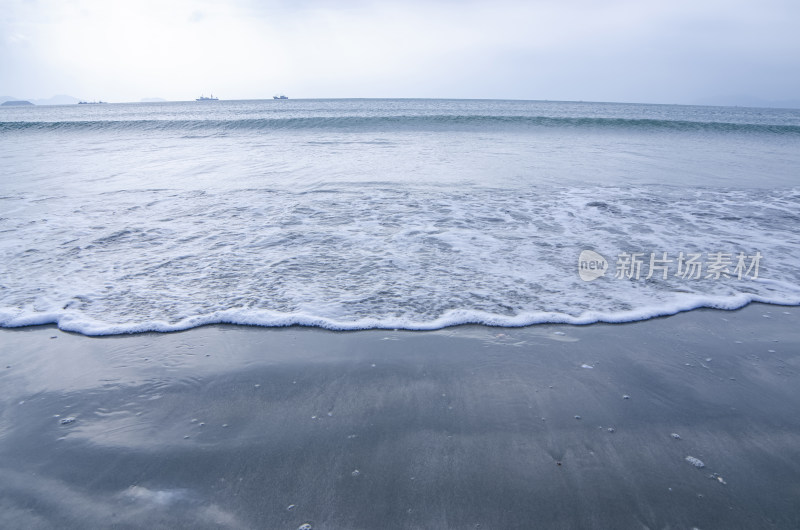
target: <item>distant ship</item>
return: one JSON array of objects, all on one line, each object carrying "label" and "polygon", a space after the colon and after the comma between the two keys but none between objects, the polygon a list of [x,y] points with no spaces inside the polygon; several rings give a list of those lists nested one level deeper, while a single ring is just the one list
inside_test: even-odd
[{"label": "distant ship", "polygon": [[201,97],[196,99],[196,101],[216,101],[219,99],[218,98],[213,96],[213,94],[211,94],[210,97],[206,97],[201,95]]},{"label": "distant ship", "polygon": [[273,99],[290,99],[285,95],[275,95],[277,96],[273,96]]},{"label": "distant ship", "polygon": [[78,104],[104,104],[107,102],[99,101],[79,101]]}]

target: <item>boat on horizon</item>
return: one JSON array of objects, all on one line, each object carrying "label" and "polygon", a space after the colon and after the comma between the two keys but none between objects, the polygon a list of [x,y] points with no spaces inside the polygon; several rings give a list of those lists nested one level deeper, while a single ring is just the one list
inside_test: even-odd
[{"label": "boat on horizon", "polygon": [[290,99],[285,95],[276,95],[272,97],[274,98],[272,99]]},{"label": "boat on horizon", "polygon": [[206,96],[201,95],[201,97],[196,99],[196,101],[218,101],[218,98],[213,96],[213,94],[212,94],[208,97],[204,97]]},{"label": "boat on horizon", "polygon": [[106,104],[106,102],[102,101],[79,101],[78,104]]}]

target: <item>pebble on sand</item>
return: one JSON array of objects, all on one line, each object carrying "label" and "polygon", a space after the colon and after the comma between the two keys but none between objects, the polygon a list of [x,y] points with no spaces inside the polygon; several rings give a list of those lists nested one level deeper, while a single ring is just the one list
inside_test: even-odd
[{"label": "pebble on sand", "polygon": [[684,459],[692,465],[698,468],[702,468],[706,465],[700,460],[692,456],[688,456]]},{"label": "pebble on sand", "polygon": [[727,485],[727,483],[718,473],[714,473],[710,475],[709,474],[709,478],[715,480],[724,485]]}]

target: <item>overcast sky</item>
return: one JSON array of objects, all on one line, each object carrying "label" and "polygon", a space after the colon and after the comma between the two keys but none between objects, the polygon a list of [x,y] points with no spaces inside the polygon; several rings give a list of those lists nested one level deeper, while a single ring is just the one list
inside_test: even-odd
[{"label": "overcast sky", "polygon": [[225,2],[195,0],[0,0],[0,94],[33,99],[60,94],[109,101],[137,101],[147,96],[186,101],[211,92],[223,99],[269,98],[279,92],[294,97],[422,97],[542,99],[680,103],[718,102],[749,97],[767,101],[800,100],[800,0],[511,0],[479,1],[431,0],[378,1],[364,0],[233,0]]}]

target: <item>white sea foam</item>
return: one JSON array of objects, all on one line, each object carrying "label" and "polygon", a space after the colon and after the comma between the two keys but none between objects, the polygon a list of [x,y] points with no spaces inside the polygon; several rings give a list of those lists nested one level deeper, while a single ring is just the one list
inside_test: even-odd
[{"label": "white sea foam", "polygon": [[[78,209],[67,199],[28,195],[11,199],[17,214],[3,222],[16,235],[0,249],[3,259],[3,288],[0,292],[0,326],[10,327],[55,323],[62,329],[92,335],[149,331],[175,331],[212,323],[276,326],[302,325],[338,329],[395,328],[423,330],[468,323],[516,327],[545,322],[578,324],[640,320],[705,307],[736,309],[754,301],[779,304],[800,304],[798,269],[797,192],[703,190],[686,199],[684,191],[608,188],[541,189],[531,192],[498,189],[446,190],[427,188],[396,190],[340,186],[309,193],[268,190],[243,190],[221,193],[150,191],[84,195]],[[613,263],[621,253],[697,253],[762,254],[758,276],[692,280],[671,274],[666,280],[655,274],[651,279],[615,278],[612,273],[588,283],[578,277],[577,255],[587,246],[597,250]],[[45,218],[39,207],[44,201],[48,206]]]}]

